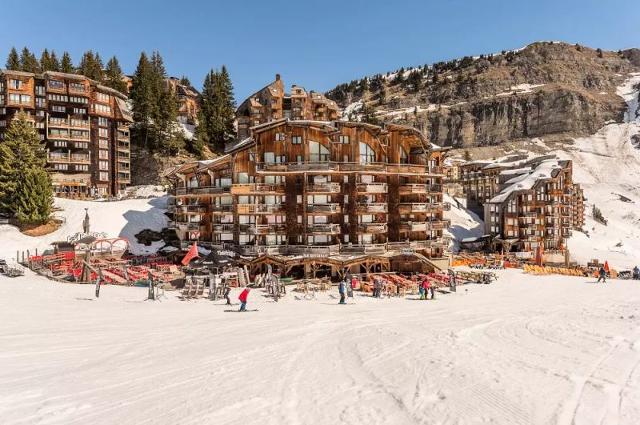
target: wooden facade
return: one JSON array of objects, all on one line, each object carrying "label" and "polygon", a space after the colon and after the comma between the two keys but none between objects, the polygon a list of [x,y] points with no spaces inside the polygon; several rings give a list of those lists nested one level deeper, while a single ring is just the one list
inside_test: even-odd
[{"label": "wooden facade", "polygon": [[338,119],[339,108],[335,102],[314,91],[308,92],[302,87],[293,85],[289,94],[285,92],[284,84],[278,74],[274,81],[249,97],[240,105],[236,112],[238,127],[238,139],[242,140],[250,136],[250,129],[257,125],[280,119],[330,121]]},{"label": "wooden facade", "polygon": [[[499,241],[503,241],[507,250],[528,251],[536,251],[539,246],[546,250],[564,250],[567,238],[571,236],[572,229],[581,229],[584,224],[584,211],[583,192],[579,185],[572,182],[572,162],[568,160],[546,159],[541,161],[528,161],[528,167],[502,171],[497,177],[498,183],[495,187],[495,196],[484,203],[484,215],[486,232],[496,236]],[[490,167],[492,173],[496,172]]]},{"label": "wooden facade", "polygon": [[48,167],[51,173],[54,189],[59,196],[80,196],[115,195],[130,183],[130,152],[129,129],[132,118],[127,106],[125,95],[80,75],[49,72],[34,74],[16,71],[0,71],[0,143],[7,128],[18,112],[23,111],[37,130],[48,151]]},{"label": "wooden facade", "polygon": [[324,265],[338,272],[355,264],[380,270],[388,269],[398,255],[417,255],[425,259],[443,259],[449,242],[442,234],[449,224],[443,217],[443,211],[450,206],[443,202],[442,153],[432,150],[423,135],[415,129],[397,125],[378,126],[362,123],[337,121],[291,120],[283,118],[255,126],[251,130],[251,137],[229,148],[227,154],[212,161],[193,162],[173,170],[168,176],[174,185],[170,205],[172,224],[185,248],[195,240],[200,244],[232,249],[248,261],[281,261],[285,271],[303,256],[306,264]]}]

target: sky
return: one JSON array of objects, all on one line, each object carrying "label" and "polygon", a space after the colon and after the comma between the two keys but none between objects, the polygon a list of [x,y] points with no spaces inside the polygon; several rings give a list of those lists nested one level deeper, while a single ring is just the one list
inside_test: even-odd
[{"label": "sky", "polygon": [[326,91],[343,82],[404,67],[517,48],[538,40],[563,41],[611,50],[640,46],[640,7],[636,0],[441,0],[437,1],[375,0],[325,0],[321,1],[257,0],[210,1],[198,0],[62,0],[54,2],[44,0],[10,1],[3,2],[3,18],[0,27],[0,67],[4,67],[5,59],[11,47],[21,48],[26,45],[39,56],[41,49],[68,50],[76,63],[84,51],[93,49],[105,59],[116,54],[126,74],[133,74],[141,51],[158,50],[163,56],[168,73],[175,76],[186,75],[198,90],[207,71],[226,65],[232,78],[238,102],[273,80],[276,73],[280,73],[287,87],[295,83],[311,90]]}]

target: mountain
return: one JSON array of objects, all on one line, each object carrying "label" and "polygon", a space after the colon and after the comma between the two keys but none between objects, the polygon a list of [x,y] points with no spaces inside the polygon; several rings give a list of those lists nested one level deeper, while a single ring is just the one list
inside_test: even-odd
[{"label": "mountain", "polygon": [[412,124],[426,132],[434,144],[461,148],[502,144],[514,140],[541,137],[565,140],[594,133],[609,121],[621,122],[627,105],[615,90],[631,72],[640,71],[640,50],[632,49],[615,52],[558,42],[536,42],[521,49],[497,54],[469,57],[367,77],[340,85],[329,91],[326,95],[345,109],[344,118]]}]

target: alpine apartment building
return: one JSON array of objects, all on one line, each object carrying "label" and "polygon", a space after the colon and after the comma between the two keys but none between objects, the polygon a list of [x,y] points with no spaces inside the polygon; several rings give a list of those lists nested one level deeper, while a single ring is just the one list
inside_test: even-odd
[{"label": "alpine apartment building", "polygon": [[8,126],[20,111],[24,112],[37,130],[48,152],[47,158],[56,196],[89,197],[101,195],[115,195],[131,182],[129,127],[132,117],[127,105],[125,95],[80,75],[55,72],[36,74],[6,70],[0,72],[0,144]]}]

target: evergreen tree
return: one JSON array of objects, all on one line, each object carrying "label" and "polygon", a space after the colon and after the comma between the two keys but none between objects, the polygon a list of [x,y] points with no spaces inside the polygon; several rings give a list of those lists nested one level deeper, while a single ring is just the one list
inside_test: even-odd
[{"label": "evergreen tree", "polygon": [[12,47],[12,48],[8,56],[7,61],[5,66],[7,70],[11,70],[16,71],[20,70],[21,68],[20,58],[15,47]]},{"label": "evergreen tree", "polygon": [[156,104],[154,104],[152,84],[152,70],[151,65],[145,52],[142,52],[135,72],[133,77],[130,95],[132,103],[133,117],[135,124],[132,133],[132,139],[134,143],[142,147],[149,148],[150,141],[149,138],[149,128]]},{"label": "evergreen tree", "polygon": [[24,47],[21,53],[20,58],[20,67],[23,72],[38,73],[40,70],[40,66],[38,61],[34,54],[30,52],[30,50],[26,47]]},{"label": "evergreen tree", "polygon": [[20,223],[43,224],[47,222],[51,214],[53,205],[53,194],[51,178],[47,171],[42,168],[32,168],[24,171],[18,183],[17,188],[12,201],[15,216]]},{"label": "evergreen tree", "polygon": [[191,82],[190,81],[187,77],[183,75],[180,79],[180,84],[190,87],[191,86]]},{"label": "evergreen tree", "polygon": [[63,54],[61,62],[60,67],[61,72],[66,73],[73,73],[75,70],[69,53],[65,51]]},{"label": "evergreen tree", "polygon": [[199,126],[198,133],[202,142],[210,145],[214,151],[220,152],[224,150],[225,144],[233,138],[234,131],[235,111],[235,103],[233,93],[233,86],[227,70],[224,65],[220,72],[212,70],[206,76],[203,84],[202,95],[201,115],[199,118]]},{"label": "evergreen tree", "polygon": [[375,110],[364,102],[361,111],[362,116],[361,121],[367,123],[376,125],[380,125],[381,123],[379,119],[377,118],[375,114]]},{"label": "evergreen tree", "polygon": [[54,71],[59,72],[60,70],[60,63],[54,50],[52,50],[51,55],[51,71]]},{"label": "evergreen tree", "polygon": [[55,67],[48,49],[45,48],[42,53],[39,61],[41,70],[44,72],[49,71],[54,71]]},{"label": "evergreen tree", "polygon": [[78,73],[96,81],[101,82],[103,81],[103,65],[99,55],[94,53],[91,49],[83,54],[79,65],[77,71]]},{"label": "evergreen tree", "polygon": [[123,78],[124,75],[117,59],[114,55],[108,62],[106,67],[105,74],[105,85],[114,89],[122,93],[127,93],[127,86]]},{"label": "evergreen tree", "polygon": [[[36,175],[41,171],[47,173],[44,169],[46,162],[46,152],[39,139],[37,132],[26,118],[25,114],[21,112],[8,128],[5,134],[4,142],[0,144],[0,210],[16,216],[20,207],[20,220],[35,216],[35,221],[47,220],[42,214],[46,211],[42,199],[47,198],[43,195],[47,189],[52,197],[51,185],[50,180],[47,186],[41,176]],[[26,205],[37,205],[35,212],[30,210]],[[25,201],[29,198],[34,198],[33,201]],[[24,183],[28,177],[29,184]],[[32,176],[27,175],[32,172]]]}]

